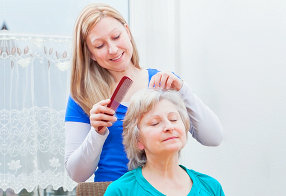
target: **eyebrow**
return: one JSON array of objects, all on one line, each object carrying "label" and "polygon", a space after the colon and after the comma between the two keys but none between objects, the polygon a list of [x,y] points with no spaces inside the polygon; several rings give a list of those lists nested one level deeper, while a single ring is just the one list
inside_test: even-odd
[{"label": "eyebrow", "polygon": [[168,117],[170,115],[179,115],[179,112],[177,110],[176,112],[172,112],[168,113]]},{"label": "eyebrow", "polygon": [[[91,43],[94,44],[95,42],[96,41],[102,38],[92,37],[91,39]],[[119,29],[115,27],[115,28],[111,30],[109,34],[111,34],[116,30],[117,30]]]},{"label": "eyebrow", "polygon": [[[160,118],[160,115],[154,114],[156,115],[151,115],[148,120],[148,121],[156,118]],[[166,115],[169,117],[171,115],[179,115],[179,112],[175,111],[177,112],[170,112]]]}]

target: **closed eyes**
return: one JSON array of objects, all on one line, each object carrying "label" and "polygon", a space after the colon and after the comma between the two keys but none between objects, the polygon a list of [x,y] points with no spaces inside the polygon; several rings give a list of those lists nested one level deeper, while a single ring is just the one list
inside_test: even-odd
[{"label": "closed eyes", "polygon": [[103,43],[102,45],[95,47],[98,49],[102,48],[104,45]]},{"label": "closed eyes", "polygon": [[115,40],[120,38],[120,34],[119,34],[113,38]]},{"label": "closed eyes", "polygon": [[[120,38],[120,34],[119,34],[111,39],[116,40]],[[95,47],[95,48],[100,49],[104,47],[104,44],[102,44],[100,45]]]},{"label": "closed eyes", "polygon": [[153,122],[149,125],[154,126],[155,126],[159,124],[159,122]]}]

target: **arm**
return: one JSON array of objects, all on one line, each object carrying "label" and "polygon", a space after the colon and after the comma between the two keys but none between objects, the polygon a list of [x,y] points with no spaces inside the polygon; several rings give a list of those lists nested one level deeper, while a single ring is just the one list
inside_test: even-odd
[{"label": "arm", "polygon": [[78,182],[82,182],[87,180],[94,172],[97,167],[103,145],[109,133],[108,129],[103,135],[97,133],[88,123],[72,122],[65,122],[65,132],[66,137],[65,146],[65,166],[67,171],[69,175],[74,181]]},{"label": "arm", "polygon": [[159,88],[169,90],[169,89],[179,91],[183,99],[187,109],[191,122],[191,127],[190,132],[194,138],[202,144],[208,146],[217,146],[221,143],[222,139],[222,127],[220,121],[214,112],[207,107],[196,95],[192,93],[188,85],[179,78],[170,72],[159,72],[150,79],[149,88]]},{"label": "arm", "polygon": [[191,122],[191,127],[190,131],[193,137],[202,144],[208,146],[218,146],[221,142],[223,138],[222,133],[222,126],[219,119],[213,111],[199,99],[196,95],[192,93],[190,88],[189,87],[186,83],[187,82],[183,82],[182,88],[179,91],[183,99],[187,109]]}]

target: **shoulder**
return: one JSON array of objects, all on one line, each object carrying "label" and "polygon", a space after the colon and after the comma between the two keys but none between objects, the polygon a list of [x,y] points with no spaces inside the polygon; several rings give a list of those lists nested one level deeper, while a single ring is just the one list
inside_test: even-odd
[{"label": "shoulder", "polygon": [[196,189],[202,190],[207,193],[213,195],[220,196],[224,196],[224,192],[223,191],[220,183],[215,179],[214,178],[202,173],[197,172],[193,170],[188,169],[185,167],[181,165],[180,166],[184,169],[185,169],[188,174],[192,180],[193,182],[193,188]]},{"label": "shoulder", "polygon": [[208,192],[213,193],[215,195],[224,195],[223,192],[221,184],[214,178],[205,174],[197,172],[193,170],[188,170],[196,179],[198,183],[199,186],[204,189]]},{"label": "shoulder", "polygon": [[147,71],[150,72],[159,72],[159,70],[154,68],[147,68]]},{"label": "shoulder", "polygon": [[149,76],[152,76],[161,71],[158,70],[153,68],[149,68],[147,69]]},{"label": "shoulder", "polygon": [[136,178],[136,169],[134,170],[132,170],[126,173],[118,179],[111,183],[108,187],[105,193],[105,195],[127,195],[127,193],[131,193],[134,188],[135,187],[137,183]]},{"label": "shoulder", "polygon": [[[148,68],[147,70],[149,74],[150,79],[151,77],[159,72],[162,72],[160,71],[164,72],[165,71],[160,70],[162,71],[152,68]],[[173,72],[172,72],[176,77],[181,78],[180,76]]]},{"label": "shoulder", "polygon": [[205,183],[203,184],[216,185],[214,186],[219,185],[221,184],[214,178],[208,175],[192,170],[188,170],[191,172],[196,176],[199,181]]},{"label": "shoulder", "polygon": [[70,96],[69,96],[67,105],[66,110],[65,119],[66,123],[68,121],[81,122],[86,123],[90,123],[89,118],[88,116],[80,106],[79,104],[75,102],[73,98]]}]

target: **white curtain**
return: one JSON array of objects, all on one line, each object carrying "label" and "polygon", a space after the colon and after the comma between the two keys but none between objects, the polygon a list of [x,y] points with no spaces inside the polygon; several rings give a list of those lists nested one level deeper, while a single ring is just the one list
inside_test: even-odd
[{"label": "white curtain", "polygon": [[55,190],[61,186],[66,190],[71,190],[77,185],[67,175],[64,166],[64,120],[66,103],[69,93],[70,62],[71,58],[71,38],[67,37],[51,37],[9,34],[7,31],[0,31],[0,122],[0,188],[5,191],[8,187],[18,192],[24,188],[31,192],[37,186],[44,188],[51,184]]}]

